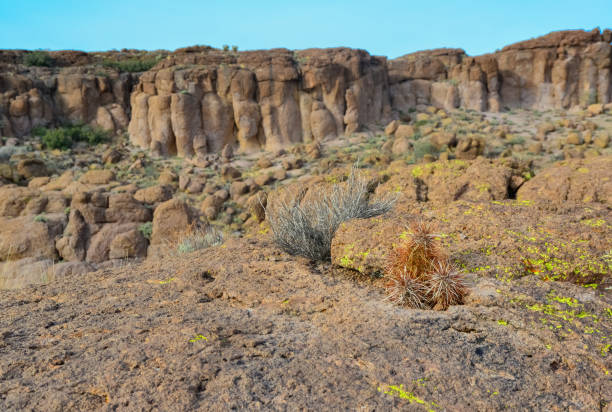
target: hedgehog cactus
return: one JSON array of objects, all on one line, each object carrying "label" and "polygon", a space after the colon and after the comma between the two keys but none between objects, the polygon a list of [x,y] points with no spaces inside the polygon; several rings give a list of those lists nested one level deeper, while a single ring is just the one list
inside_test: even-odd
[{"label": "hedgehog cactus", "polygon": [[461,272],[449,262],[448,256],[443,250],[438,239],[438,235],[434,234],[434,226],[427,222],[419,221],[412,224],[409,236],[390,253],[385,270],[387,281],[385,285],[388,300],[398,304],[414,308],[432,308],[444,311],[450,305],[462,303],[464,297],[467,292]]}]

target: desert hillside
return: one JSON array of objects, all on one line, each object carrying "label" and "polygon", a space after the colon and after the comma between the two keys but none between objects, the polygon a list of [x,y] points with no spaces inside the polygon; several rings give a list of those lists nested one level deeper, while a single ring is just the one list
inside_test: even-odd
[{"label": "desert hillside", "polygon": [[472,58],[461,49],[435,49],[388,60],[354,48],[244,51],[197,46],[171,51],[126,50],[105,52],[0,50],[0,320],[0,410],[298,410],[611,410],[612,391],[612,31],[557,31]]}]

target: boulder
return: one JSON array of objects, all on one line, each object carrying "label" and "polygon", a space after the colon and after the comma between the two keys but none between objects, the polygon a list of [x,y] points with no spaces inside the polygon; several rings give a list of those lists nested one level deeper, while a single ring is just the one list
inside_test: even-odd
[{"label": "boulder", "polygon": [[13,260],[17,260],[29,257],[39,257],[53,259],[57,256],[55,245],[55,238],[63,232],[66,222],[66,218],[64,214],[50,214],[40,218],[31,215],[13,218],[0,217],[0,261]]},{"label": "boulder", "polygon": [[115,258],[125,258],[137,256],[144,256],[146,251],[146,241],[137,229],[138,225],[135,223],[114,223],[110,224],[104,224],[100,230],[91,237],[86,256],[86,262],[100,263]]},{"label": "boulder", "polygon": [[521,186],[517,193],[517,200],[546,200],[556,202],[597,202],[612,206],[612,155],[572,160],[559,162],[545,169]]},{"label": "boulder", "polygon": [[144,222],[151,221],[152,217],[152,213],[150,209],[146,207],[139,202],[129,193],[112,193],[108,198],[108,207],[104,212],[104,218],[106,222],[126,223],[131,222]]},{"label": "boulder", "polygon": [[138,190],[134,195],[134,197],[137,201],[148,204],[153,204],[163,202],[167,200],[171,199],[174,193],[174,189],[169,185],[156,185],[152,186]]},{"label": "boulder", "polygon": [[393,120],[385,127],[384,132],[387,136],[392,136],[396,131],[400,124],[398,120]]},{"label": "boulder", "polygon": [[503,200],[509,198],[509,187],[513,175],[521,173],[494,161],[480,158],[471,162],[459,160],[441,161],[421,165],[405,166],[394,168],[392,176],[389,180],[377,188],[377,193],[396,192],[402,193],[406,198],[415,201],[451,202],[459,199],[473,201]]},{"label": "boulder", "polygon": [[599,148],[604,149],[608,147],[610,143],[610,137],[607,131],[600,131],[595,134],[595,135],[593,139],[593,145],[594,145]]},{"label": "boulder", "polygon": [[404,137],[396,137],[394,141],[393,142],[391,150],[392,154],[396,155],[397,156],[401,156],[407,154],[413,146],[411,141],[408,139]]},{"label": "boulder", "polygon": [[109,183],[114,180],[115,176],[113,171],[104,169],[93,169],[95,170],[90,170],[83,175],[79,180],[82,184],[100,185],[104,185]]},{"label": "boulder", "polygon": [[134,227],[115,236],[110,244],[109,253],[109,259],[121,259],[141,257],[145,257],[147,250],[147,242],[142,233],[138,229]]},{"label": "boulder", "polygon": [[473,160],[484,152],[484,143],[481,139],[470,137],[465,137],[460,139],[455,150],[455,154],[458,159],[469,160]]},{"label": "boulder", "polygon": [[198,220],[198,213],[190,207],[187,203],[180,199],[172,199],[160,204],[155,210],[153,217],[153,230],[151,240],[151,245],[159,245],[165,242],[170,242],[177,241],[181,235],[191,228],[192,225],[197,224]]},{"label": "boulder", "polygon": [[60,256],[67,261],[84,261],[85,259],[90,237],[90,231],[89,226],[81,213],[78,209],[71,209],[68,224],[64,231],[63,237],[57,240],[56,247]]},{"label": "boulder", "polygon": [[45,163],[39,159],[22,159],[17,165],[17,173],[23,177],[28,180],[35,177],[47,176],[49,173]]},{"label": "boulder", "polygon": [[395,138],[397,139],[406,138],[410,138],[414,136],[415,132],[414,127],[411,125],[407,125],[403,124],[398,126],[394,134]]}]

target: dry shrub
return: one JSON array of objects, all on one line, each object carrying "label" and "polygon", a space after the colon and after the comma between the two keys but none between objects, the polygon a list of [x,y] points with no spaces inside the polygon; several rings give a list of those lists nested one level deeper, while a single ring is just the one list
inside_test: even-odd
[{"label": "dry shrub", "polygon": [[387,292],[387,299],[398,304],[418,309],[430,308],[441,310],[447,309],[449,305],[461,304],[467,291],[461,272],[449,261],[448,257],[441,247],[432,225],[421,220],[412,224],[410,233],[389,255],[385,270],[387,281],[385,285]]},{"label": "dry shrub", "polygon": [[223,234],[212,226],[210,226],[203,228],[192,226],[191,229],[184,233],[180,236],[176,245],[176,251],[180,254],[188,253],[214,246],[222,245],[223,241]]},{"label": "dry shrub", "polygon": [[302,256],[315,260],[329,260],[331,253],[331,243],[334,235],[340,224],[354,218],[368,218],[380,215],[391,210],[396,200],[395,196],[390,196],[371,202],[367,180],[358,173],[354,166],[346,181],[329,186],[306,189],[301,189],[293,199],[288,200],[288,193],[282,193],[269,203],[265,210],[276,244],[289,254]]}]

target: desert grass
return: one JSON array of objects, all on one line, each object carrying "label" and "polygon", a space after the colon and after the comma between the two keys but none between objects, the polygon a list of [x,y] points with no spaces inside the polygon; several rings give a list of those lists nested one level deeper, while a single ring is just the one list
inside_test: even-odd
[{"label": "desert grass", "polygon": [[274,241],[278,246],[289,254],[303,256],[313,260],[325,261],[331,258],[331,244],[334,234],[342,223],[351,219],[358,218],[363,219],[381,215],[391,210],[397,198],[393,196],[388,196],[371,202],[368,182],[357,170],[357,166],[353,166],[346,181],[339,183],[311,188],[302,188],[293,196],[288,191],[282,191],[270,201],[265,209],[266,218],[273,233]]}]

